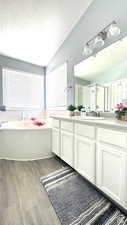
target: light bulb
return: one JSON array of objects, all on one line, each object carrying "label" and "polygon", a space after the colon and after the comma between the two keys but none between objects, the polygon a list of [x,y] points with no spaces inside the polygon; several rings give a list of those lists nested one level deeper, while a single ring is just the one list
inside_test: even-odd
[{"label": "light bulb", "polygon": [[93,53],[93,50],[88,46],[86,44],[83,50],[83,55],[89,56],[90,55]]},{"label": "light bulb", "polygon": [[94,40],[94,45],[93,43],[94,47],[95,48],[101,48],[104,44],[105,43],[101,36],[99,34]]},{"label": "light bulb", "polygon": [[107,37],[110,38],[117,37],[120,33],[120,28],[116,25],[118,24],[113,23],[115,24],[111,24],[109,28],[107,33]]}]

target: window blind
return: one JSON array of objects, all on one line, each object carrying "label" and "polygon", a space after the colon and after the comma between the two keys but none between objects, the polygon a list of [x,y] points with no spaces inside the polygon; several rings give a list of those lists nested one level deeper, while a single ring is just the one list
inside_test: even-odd
[{"label": "window blind", "polygon": [[35,74],[33,74],[17,71],[7,69],[3,69],[3,102],[7,109],[33,109],[42,109],[44,106],[44,93],[43,95],[44,89],[44,80],[43,76]]}]

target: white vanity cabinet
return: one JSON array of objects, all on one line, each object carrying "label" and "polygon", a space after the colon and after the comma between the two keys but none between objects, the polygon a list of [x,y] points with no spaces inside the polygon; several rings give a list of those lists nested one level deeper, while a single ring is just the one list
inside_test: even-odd
[{"label": "white vanity cabinet", "polygon": [[74,157],[73,151],[74,153],[74,146],[73,141],[74,143],[73,136],[74,138],[73,131],[73,122],[69,122],[67,121],[61,120],[61,159],[62,159],[71,166],[73,167],[74,162],[74,158],[73,155]]},{"label": "white vanity cabinet", "polygon": [[56,155],[60,157],[61,153],[60,148],[60,133],[59,129],[55,128],[53,128],[52,133],[52,152],[56,154]]},{"label": "white vanity cabinet", "polygon": [[53,119],[52,139],[52,152],[56,155],[58,156],[67,163],[71,166],[73,167],[74,161],[74,153],[73,155],[74,149],[74,141],[73,136],[74,138],[73,131],[73,122],[65,120]]},{"label": "white vanity cabinet", "polygon": [[127,150],[126,145],[127,141],[127,136],[125,132],[121,132],[108,129],[98,128],[98,139],[97,150],[96,171],[96,185],[104,192],[108,195],[114,200],[121,204],[124,208],[127,208],[127,196],[126,192],[127,188]]},{"label": "white vanity cabinet", "polygon": [[75,136],[75,154],[74,152],[75,160],[75,169],[83,176],[93,183],[95,183],[95,142],[93,141],[80,136]]},{"label": "white vanity cabinet", "polygon": [[61,159],[62,159],[71,166],[73,167],[73,134],[66,131],[61,131]]},{"label": "white vanity cabinet", "polygon": [[89,126],[84,124],[79,123],[75,123],[75,133],[74,144],[75,142],[74,151],[74,168],[82,175],[90,181],[95,184],[95,129],[93,126]]},{"label": "white vanity cabinet", "polygon": [[110,120],[108,125],[102,122],[95,122],[78,121],[73,118],[67,119],[62,118],[58,119],[54,119],[52,135],[52,151],[81,174],[85,178],[95,185],[102,191],[122,206],[127,210],[127,147],[127,127],[122,125],[124,127],[117,127],[120,125],[114,122],[114,126],[111,125]]},{"label": "white vanity cabinet", "polygon": [[57,119],[53,119],[53,123],[52,136],[52,152],[58,156],[60,157],[61,153],[60,146],[60,121]]}]

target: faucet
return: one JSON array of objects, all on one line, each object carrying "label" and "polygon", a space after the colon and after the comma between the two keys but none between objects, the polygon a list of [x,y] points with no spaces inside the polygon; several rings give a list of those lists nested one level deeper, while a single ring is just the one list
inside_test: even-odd
[{"label": "faucet", "polygon": [[98,108],[100,107],[96,106],[95,109],[96,110],[90,110],[90,107],[87,108],[86,115],[89,116],[100,117],[100,111],[98,111]]}]

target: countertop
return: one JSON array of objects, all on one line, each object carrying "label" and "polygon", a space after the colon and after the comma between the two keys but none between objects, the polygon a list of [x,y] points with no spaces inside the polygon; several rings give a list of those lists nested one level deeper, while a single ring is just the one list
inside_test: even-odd
[{"label": "countertop", "polygon": [[102,126],[100,127],[105,126],[109,126],[115,129],[115,128],[120,129],[118,128],[123,129],[127,129],[127,121],[121,121],[116,119],[108,118],[105,117],[104,119],[96,120],[97,119],[91,120],[86,120],[82,118],[84,117],[78,116],[80,117],[76,116],[71,116],[73,117],[67,116],[51,116],[51,118],[63,120],[66,120],[76,122],[80,122],[81,124],[81,122],[89,125]]}]

